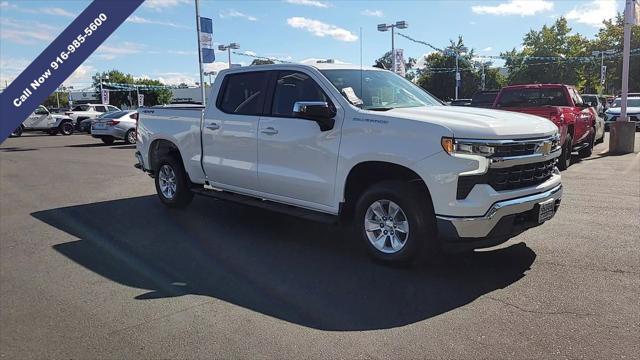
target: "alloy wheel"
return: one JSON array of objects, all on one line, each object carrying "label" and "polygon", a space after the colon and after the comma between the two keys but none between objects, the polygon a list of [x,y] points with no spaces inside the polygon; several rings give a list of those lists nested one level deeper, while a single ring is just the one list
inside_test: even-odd
[{"label": "alloy wheel", "polygon": [[173,199],[176,193],[177,187],[176,180],[176,176],[174,171],[171,166],[166,164],[161,166],[158,176],[159,184],[161,192],[164,197],[168,199]]},{"label": "alloy wheel", "polygon": [[409,236],[409,223],[406,215],[399,205],[389,200],[376,200],[368,208],[365,214],[364,223],[364,229],[369,242],[378,250],[387,254],[391,254],[399,252],[405,245]]}]

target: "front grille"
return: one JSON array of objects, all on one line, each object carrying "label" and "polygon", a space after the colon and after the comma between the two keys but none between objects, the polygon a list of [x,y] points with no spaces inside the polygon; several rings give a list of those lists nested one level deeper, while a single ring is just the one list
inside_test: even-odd
[{"label": "front grille", "polygon": [[530,155],[534,153],[536,149],[536,143],[516,143],[512,144],[504,144],[495,146],[493,157],[506,157],[517,156]]},{"label": "front grille", "polygon": [[514,166],[506,168],[491,168],[483,175],[462,176],[458,177],[457,200],[465,199],[476,184],[488,184],[496,191],[514,190],[537,185],[547,180],[552,176],[556,161],[556,158],[548,161]]}]

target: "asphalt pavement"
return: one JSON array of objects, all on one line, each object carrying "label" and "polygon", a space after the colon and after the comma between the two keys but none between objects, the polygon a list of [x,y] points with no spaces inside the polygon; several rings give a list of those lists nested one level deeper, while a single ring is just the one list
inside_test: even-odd
[{"label": "asphalt pavement", "polygon": [[[609,157],[606,143],[597,146],[592,157],[578,161],[563,173],[564,197],[558,214],[546,224],[526,232],[498,247],[468,255],[448,256],[433,264],[421,264],[408,268],[390,268],[371,261],[364,248],[343,229],[198,196],[187,210],[171,210],[160,205],[151,179],[133,167],[135,147],[117,144],[107,146],[87,135],[57,136],[27,134],[0,144],[0,357],[8,359],[75,358],[391,358],[400,359],[433,358],[469,359],[486,358],[638,358],[640,354],[640,153]],[[640,136],[636,134],[636,148],[640,150]]]}]

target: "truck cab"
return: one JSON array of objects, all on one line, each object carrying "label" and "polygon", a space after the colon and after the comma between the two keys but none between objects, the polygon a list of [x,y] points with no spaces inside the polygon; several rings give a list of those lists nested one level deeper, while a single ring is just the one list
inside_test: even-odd
[{"label": "truck cab", "polygon": [[160,201],[168,207],[185,207],[196,194],[244,203],[311,219],[353,224],[372,255],[380,260],[392,262],[413,260],[424,248],[429,255],[441,249],[464,250],[493,246],[550,219],[558,208],[562,194],[562,185],[555,164],[560,152],[558,128],[547,120],[536,116],[465,107],[446,106],[422,89],[394,73],[382,69],[332,64],[301,65],[295,64],[277,64],[228,69],[219,72],[205,107],[158,106],[139,109],[136,167],[153,176]]}]

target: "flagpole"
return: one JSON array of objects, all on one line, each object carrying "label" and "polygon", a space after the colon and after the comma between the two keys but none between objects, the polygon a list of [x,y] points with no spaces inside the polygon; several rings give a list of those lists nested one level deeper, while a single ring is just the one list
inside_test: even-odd
[{"label": "flagpole", "polygon": [[199,66],[200,84],[202,100],[202,106],[206,106],[205,90],[204,83],[203,66],[203,62],[202,51],[200,41],[200,36],[201,28],[199,10],[199,0],[195,0],[196,17],[197,31],[197,39]]},{"label": "flagpole", "polygon": [[633,0],[626,0],[625,12],[624,19],[623,58],[622,81],[621,110],[619,121],[628,121],[627,112],[628,85],[629,73],[630,47],[630,42],[631,28],[632,26],[630,18],[632,16],[633,6]]}]

